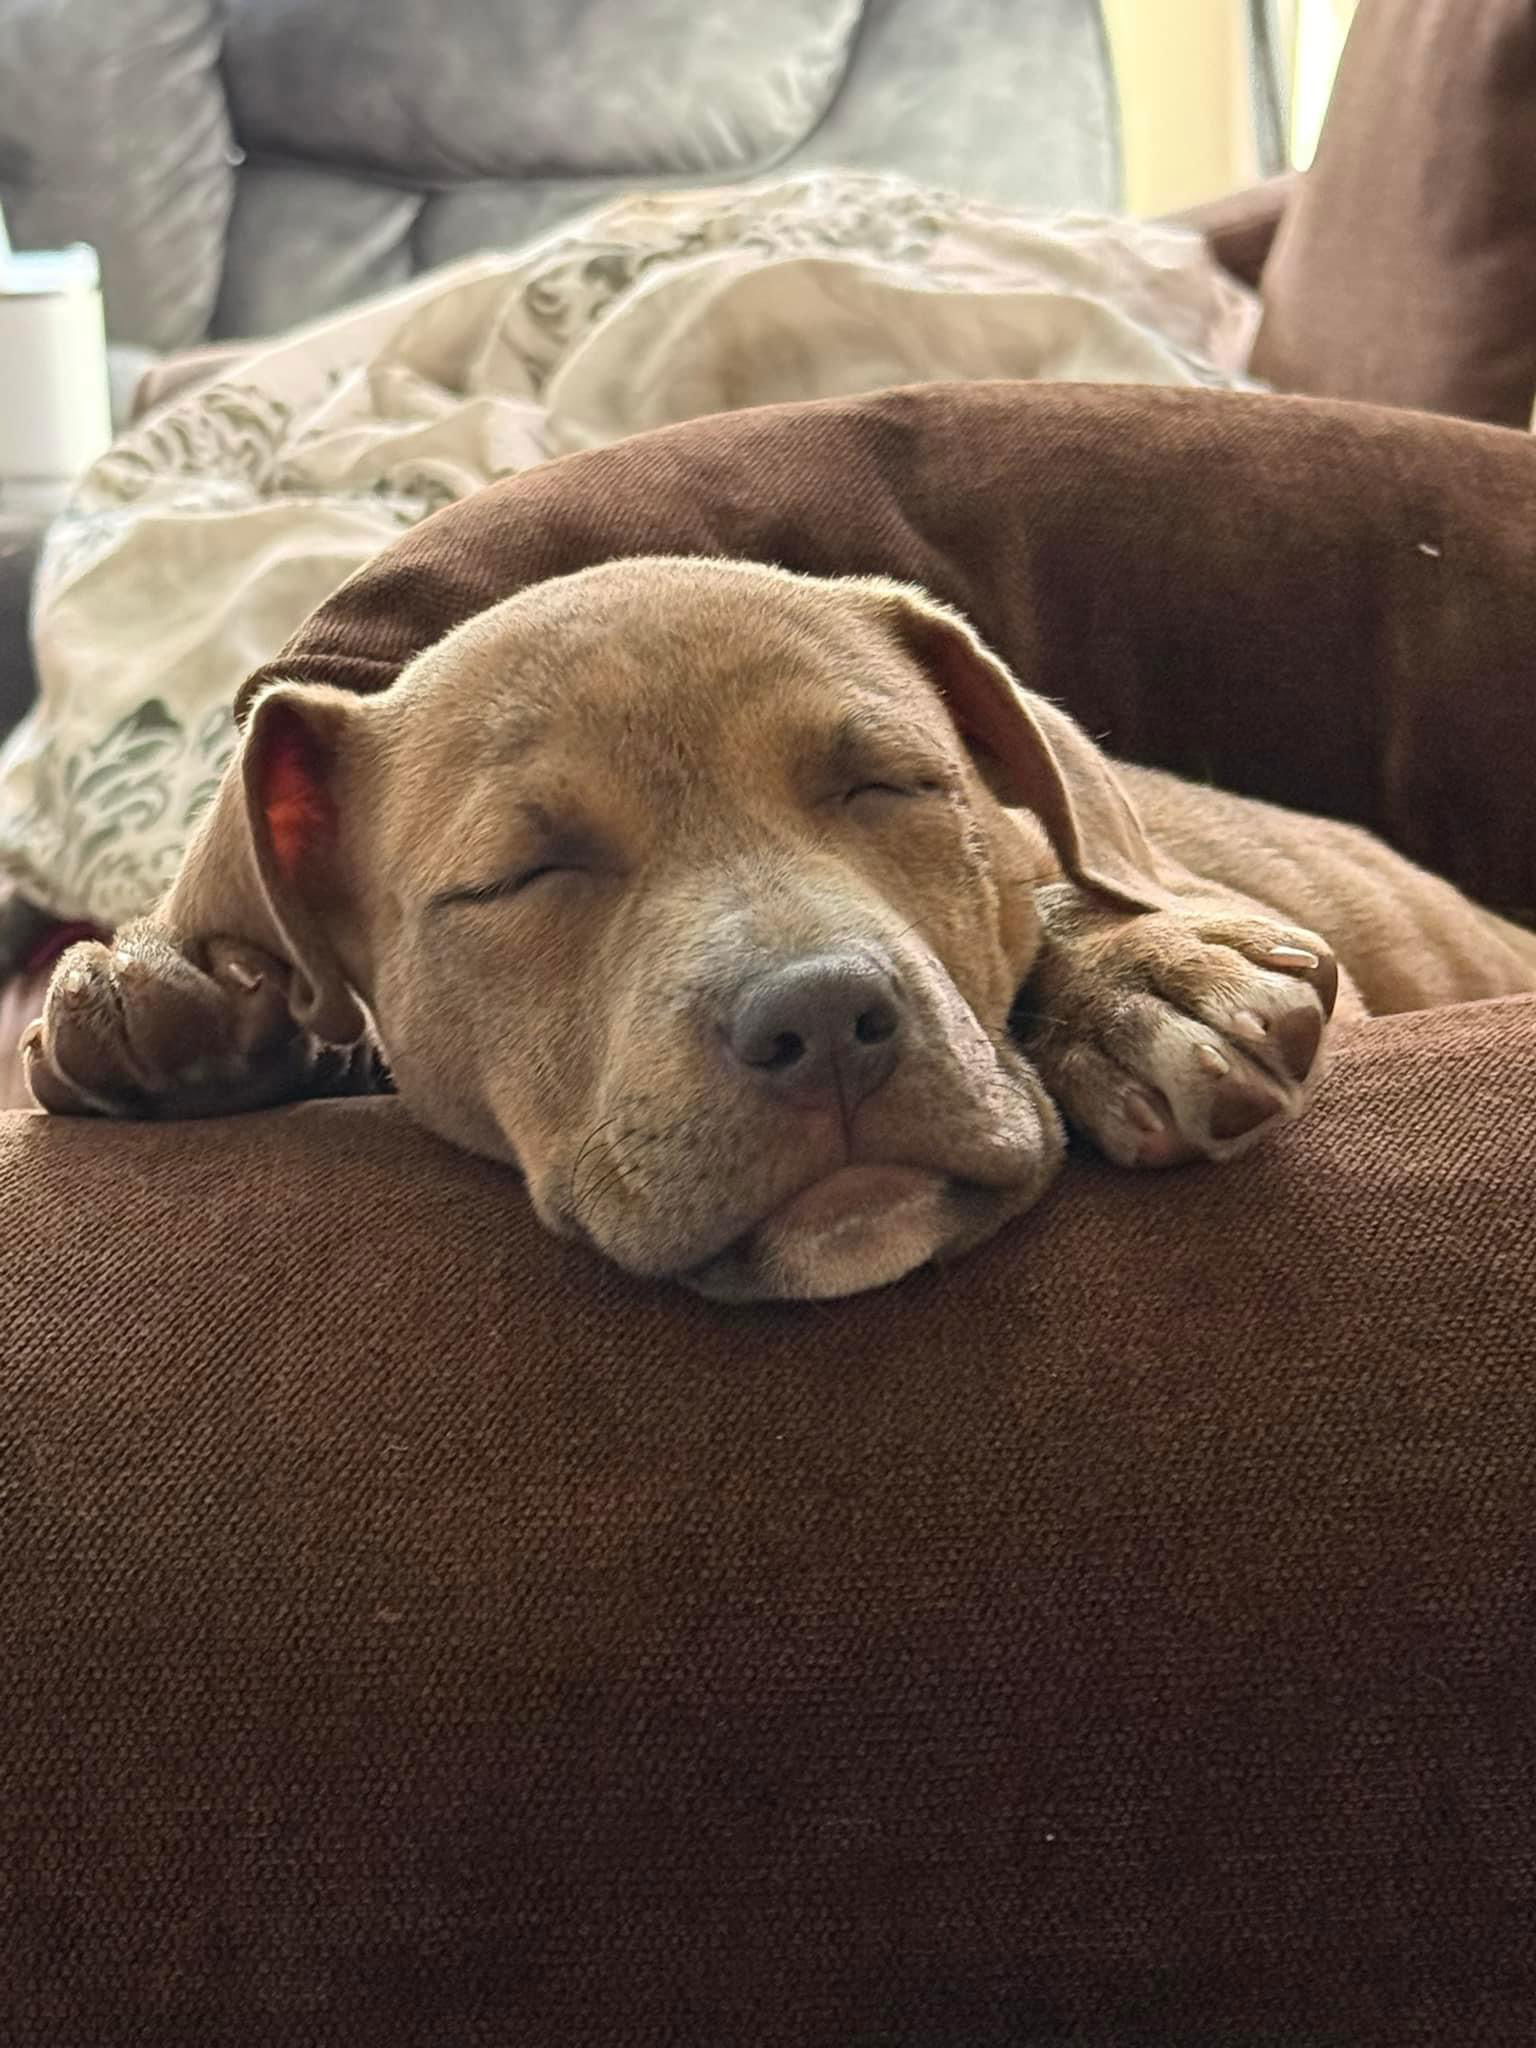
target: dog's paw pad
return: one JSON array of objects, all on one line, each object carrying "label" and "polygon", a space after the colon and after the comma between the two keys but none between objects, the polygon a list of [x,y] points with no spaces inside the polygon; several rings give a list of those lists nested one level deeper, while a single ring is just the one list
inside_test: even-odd
[{"label": "dog's paw pad", "polygon": [[1206,1118],[1211,1135],[1220,1142],[1230,1142],[1247,1136],[1270,1121],[1280,1112],[1272,1095],[1261,1088],[1236,1082],[1216,1090],[1210,1098]]},{"label": "dog's paw pad", "polygon": [[[1222,915],[1192,907],[1186,911],[1145,914],[1097,932],[1058,970],[1041,1006],[1052,1014],[1052,1026],[1030,1047],[1069,1121],[1088,1134],[1112,1160],[1129,1165],[1173,1165],[1192,1158],[1227,1160],[1247,1151],[1270,1125],[1298,1117],[1322,1075],[1328,1022],[1338,993],[1338,967],[1321,939],[1260,918]],[[1160,1124],[1155,1132],[1146,1121],[1148,1103]]]},{"label": "dog's paw pad", "polygon": [[204,964],[193,960],[152,926],[129,926],[111,946],[87,942],[65,953],[46,992],[43,1014],[22,1037],[22,1060],[29,1086],[39,1105],[57,1113],[156,1116],[209,1114],[290,1093],[286,1081],[305,1072],[306,1046],[287,1008],[287,969],[255,948],[224,940],[211,943]]}]

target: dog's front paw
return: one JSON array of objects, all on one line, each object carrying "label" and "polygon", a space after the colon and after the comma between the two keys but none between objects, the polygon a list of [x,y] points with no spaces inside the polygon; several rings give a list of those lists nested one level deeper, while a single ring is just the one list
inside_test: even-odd
[{"label": "dog's front paw", "polygon": [[193,960],[152,924],[131,924],[111,944],[77,943],[61,957],[46,993],[43,1014],[23,1035],[21,1051],[29,1085],[39,1106],[56,1113],[161,1118],[215,1115],[262,1105],[301,1093],[315,1050],[289,1013],[287,968],[252,945],[214,939]]},{"label": "dog's front paw", "polygon": [[1272,1125],[1301,1115],[1323,1074],[1327,1031],[1338,990],[1338,968],[1329,947],[1315,934],[1260,917],[1194,907],[1125,918],[1086,919],[1061,943],[1049,946],[1016,1011],[1016,1030],[1067,1120],[1120,1166],[1169,1166],[1196,1158],[1224,1161],[1249,1150]]}]

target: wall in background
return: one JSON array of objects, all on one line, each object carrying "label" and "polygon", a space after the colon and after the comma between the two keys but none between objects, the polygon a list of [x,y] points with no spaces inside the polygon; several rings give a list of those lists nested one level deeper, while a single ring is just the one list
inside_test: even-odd
[{"label": "wall in background", "polygon": [[1298,169],[1311,163],[1345,37],[1358,0],[1275,0],[1283,47],[1289,55],[1290,158]]},{"label": "wall in background", "polygon": [[[1246,0],[1102,0],[1119,84],[1128,209],[1137,214],[1156,216],[1253,181],[1260,169],[1254,122]],[[1310,162],[1345,33],[1358,0],[1269,0],[1279,54],[1290,160],[1300,168]]]},{"label": "wall in background", "polygon": [[1103,0],[1119,88],[1128,210],[1139,215],[1155,215],[1208,198],[1254,179],[1258,167],[1249,94],[1247,36],[1243,0]]}]

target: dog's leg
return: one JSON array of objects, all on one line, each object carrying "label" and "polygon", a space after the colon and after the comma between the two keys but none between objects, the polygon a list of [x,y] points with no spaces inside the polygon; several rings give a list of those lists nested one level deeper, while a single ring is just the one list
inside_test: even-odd
[{"label": "dog's leg", "polygon": [[1013,1029],[1069,1122],[1121,1166],[1166,1166],[1197,1158],[1228,1160],[1250,1149],[1271,1126],[1301,1115],[1326,1069],[1325,1045],[1331,1022],[1364,1016],[1363,1006],[1322,938],[1265,914],[1260,906],[1192,878],[1189,906],[1135,915],[1107,908],[1068,883],[1046,885],[1037,894],[1044,933],[1040,953],[1014,1011]]},{"label": "dog's leg", "polygon": [[310,1096],[376,1092],[388,1086],[384,1064],[368,1040],[344,1048],[325,1045],[295,1024],[287,1003],[288,966],[247,942],[222,936],[195,942],[150,919],[124,926],[110,943],[81,942],[63,955],[46,992],[42,1015],[23,1033],[21,1051],[26,1080],[38,1105],[55,1113],[167,1119],[228,1114]]},{"label": "dog's leg", "polygon": [[373,1092],[388,1085],[383,1064],[369,1041],[341,1048],[323,1043],[297,1025],[287,1003],[290,969],[253,863],[238,782],[227,777],[166,898],[152,916],[124,925],[110,944],[81,943],[62,955],[46,993],[42,1014],[23,1034],[21,1052],[26,1077],[37,1103],[56,1113],[168,1118],[226,1114],[307,1096]]},{"label": "dog's leg", "polygon": [[1536,991],[1536,935],[1473,903],[1451,884],[1415,864],[1361,828],[1186,782],[1155,770],[1121,766],[1120,775],[1163,859],[1174,859],[1186,876],[1204,877],[1262,913],[1327,933],[1340,963],[1373,1016]]}]

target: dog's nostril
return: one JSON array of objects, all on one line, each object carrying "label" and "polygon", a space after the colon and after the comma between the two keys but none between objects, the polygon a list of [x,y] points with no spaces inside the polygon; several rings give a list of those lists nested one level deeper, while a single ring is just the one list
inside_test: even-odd
[{"label": "dog's nostril", "polygon": [[801,1036],[791,1031],[778,1034],[763,1051],[762,1055],[750,1063],[772,1072],[784,1071],[799,1062],[805,1055],[805,1042]]},{"label": "dog's nostril", "polygon": [[875,1045],[884,1043],[894,1036],[898,1027],[898,1019],[893,1006],[882,1004],[863,1011],[856,1020],[854,1030],[857,1041],[862,1044]]}]

